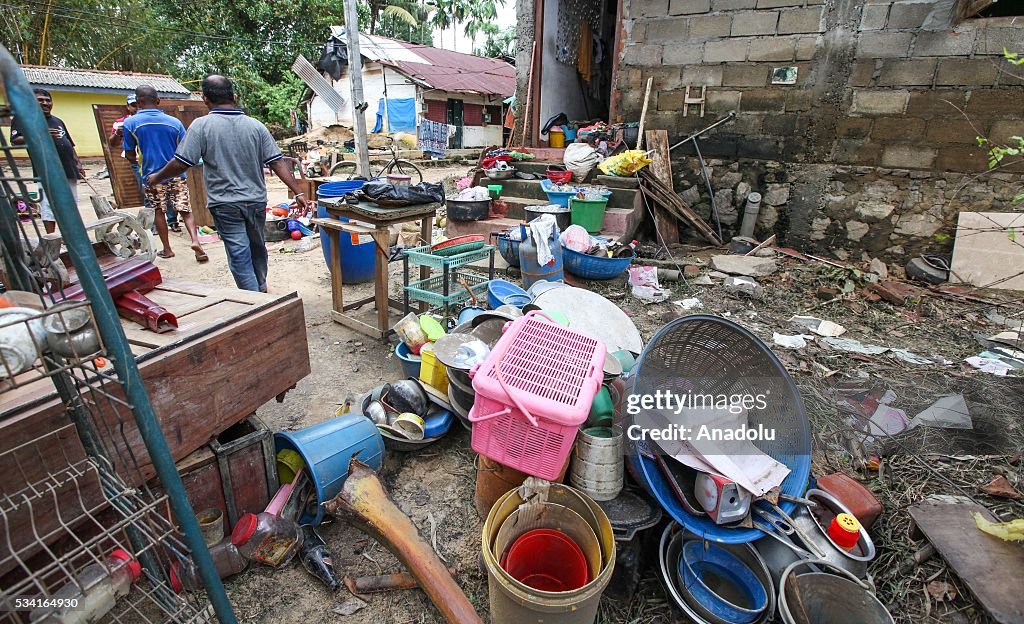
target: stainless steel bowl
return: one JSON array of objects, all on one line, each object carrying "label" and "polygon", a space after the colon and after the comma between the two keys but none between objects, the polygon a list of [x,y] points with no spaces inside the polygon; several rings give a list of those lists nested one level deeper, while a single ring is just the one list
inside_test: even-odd
[{"label": "stainless steel bowl", "polygon": [[488,179],[499,181],[508,180],[515,176],[517,169],[511,168],[509,169],[497,169],[485,170],[485,174]]}]

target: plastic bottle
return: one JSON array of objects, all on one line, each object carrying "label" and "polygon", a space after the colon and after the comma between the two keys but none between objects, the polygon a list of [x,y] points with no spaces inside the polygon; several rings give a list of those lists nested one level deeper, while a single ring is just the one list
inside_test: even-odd
[{"label": "plastic bottle", "polygon": [[332,591],[336,591],[341,584],[333,568],[332,555],[326,544],[312,525],[302,525],[303,543],[300,549],[300,557],[303,567],[312,575],[321,581]]},{"label": "plastic bottle", "polygon": [[[223,579],[242,572],[247,566],[248,562],[229,539],[225,539],[209,549],[219,576]],[[179,562],[172,563],[169,569],[170,585],[175,592],[203,590],[204,588],[198,569],[192,559],[185,559]]]},{"label": "plastic bottle", "polygon": [[538,249],[531,232],[527,229],[527,235],[520,244],[519,250],[520,260],[520,268],[524,284],[524,288],[528,289],[534,283],[543,280],[554,282],[564,280],[562,253],[562,247],[555,233],[547,242],[553,259],[548,265],[540,265],[538,258]]},{"label": "plastic bottle", "polygon": [[303,538],[302,530],[296,522],[265,512],[257,514],[248,513],[242,516],[232,531],[231,540],[243,557],[272,567],[281,567],[290,562],[300,549]]},{"label": "plastic bottle", "polygon": [[86,624],[98,621],[115,606],[118,598],[128,594],[132,584],[141,576],[141,565],[124,550],[116,549],[106,557],[103,564],[95,563],[87,565],[72,580],[52,594],[50,601],[57,601],[60,607],[42,607],[34,609],[30,615],[30,622],[44,622],[48,624]]}]

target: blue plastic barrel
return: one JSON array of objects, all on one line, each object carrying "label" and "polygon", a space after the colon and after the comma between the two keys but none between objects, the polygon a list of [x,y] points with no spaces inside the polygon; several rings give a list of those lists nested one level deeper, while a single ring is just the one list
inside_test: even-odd
[{"label": "blue plastic barrel", "polygon": [[339,493],[348,474],[350,460],[354,457],[376,471],[381,468],[385,452],[382,439],[376,426],[363,414],[351,413],[293,432],[275,432],[275,452],[288,449],[298,452],[302,457],[316,490],[318,507],[312,523],[319,524],[324,514],[322,503],[332,499]]},{"label": "blue plastic barrel", "polygon": [[[340,235],[340,246],[342,273],[342,282],[346,284],[353,284],[367,282],[373,280],[375,272],[375,263],[376,245],[372,240],[359,244],[353,244],[351,236],[343,232]],[[320,229],[321,244],[325,261],[330,271],[331,263],[332,244],[325,229]],[[331,218],[325,208],[318,204],[317,209],[317,216],[323,218]],[[339,217],[340,221],[347,221],[347,219]]]}]

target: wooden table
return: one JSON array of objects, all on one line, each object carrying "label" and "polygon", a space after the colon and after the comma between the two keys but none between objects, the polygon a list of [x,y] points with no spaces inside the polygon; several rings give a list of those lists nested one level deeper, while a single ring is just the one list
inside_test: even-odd
[{"label": "wooden table", "polygon": [[[347,204],[340,198],[321,199],[319,203],[332,218],[319,218],[312,221],[326,231],[333,247],[330,261],[332,292],[332,320],[362,333],[382,339],[390,329],[389,306],[403,311],[404,303],[388,296],[389,282],[388,270],[390,239],[389,226],[419,220],[421,224],[420,237],[426,244],[431,241],[433,219],[440,204],[433,203],[394,208],[384,208],[372,203]],[[345,304],[344,299],[340,253],[340,238],[343,232],[348,235],[371,235],[376,245],[375,266],[375,295]],[[372,301],[377,309],[377,322],[375,326],[356,318],[347,312],[361,307]],[[420,267],[420,280],[430,277],[430,267]],[[337,217],[368,223],[373,227],[338,221]]]}]

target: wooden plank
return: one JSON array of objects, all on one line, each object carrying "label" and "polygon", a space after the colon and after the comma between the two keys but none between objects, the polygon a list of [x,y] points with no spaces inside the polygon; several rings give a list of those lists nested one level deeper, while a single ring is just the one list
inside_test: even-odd
[{"label": "wooden plank", "polygon": [[[142,192],[127,160],[121,157],[121,149],[111,150],[107,144],[113,123],[127,113],[124,105],[93,105],[94,117],[99,135],[114,197],[118,208],[123,209],[143,206]],[[167,100],[160,107],[164,112],[181,120],[186,129],[197,118],[208,113],[208,108],[203,101],[185,100]],[[196,172],[188,174],[190,200],[198,225],[212,225],[212,218],[206,208],[206,196],[200,169],[193,168]]]},{"label": "wooden plank", "polygon": [[996,518],[983,507],[973,502],[966,501],[955,503],[923,503],[909,508],[909,513],[919,529],[958,576],[970,589],[973,595],[997,622],[1007,624],[1024,622],[1024,602],[1020,598],[1020,583],[1007,580],[1024,578],[1024,549],[1018,544],[1004,541],[984,533],[977,528],[972,515],[975,511],[992,522]]},{"label": "wooden plank", "polygon": [[[667,130],[651,130],[646,132],[647,148],[652,151],[651,157],[652,162],[648,167],[655,176],[670,188],[674,187],[669,152],[669,139]],[[679,234],[677,222],[673,215],[659,206],[655,206],[654,211],[657,230],[667,245],[678,244],[679,240]]]},{"label": "wooden plank", "polygon": [[375,274],[375,305],[377,312],[377,325],[383,335],[390,325],[388,315],[389,311],[388,300],[389,279],[387,250],[389,244],[390,232],[388,228],[383,226],[378,226],[374,232],[373,237],[378,248],[375,254],[376,269]]},{"label": "wooden plank", "polygon": [[216,296],[227,300],[255,304],[264,304],[281,299],[281,294],[274,294],[243,290],[227,287],[220,287],[207,284],[201,284],[173,278],[167,278],[156,288],[160,290],[167,290],[201,296]]},{"label": "wooden plank", "polygon": [[249,304],[227,301],[218,301],[187,314],[178,316],[178,329],[158,334],[137,324],[129,323],[124,324],[125,335],[131,343],[158,348],[180,341],[184,338],[199,333],[212,327],[217,324],[226,322],[233,318],[241,316],[253,308]]}]

